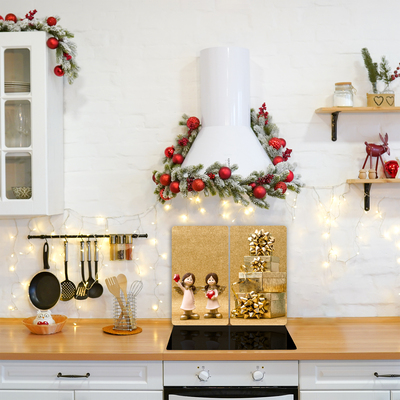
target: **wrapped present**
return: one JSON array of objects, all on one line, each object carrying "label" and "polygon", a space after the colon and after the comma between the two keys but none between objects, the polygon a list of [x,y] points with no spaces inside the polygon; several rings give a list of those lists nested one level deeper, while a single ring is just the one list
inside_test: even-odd
[{"label": "wrapped present", "polygon": [[247,267],[247,270],[252,271],[265,272],[263,271],[279,272],[279,257],[271,256],[244,256],[244,266]]},{"label": "wrapped present", "polygon": [[263,291],[262,290],[263,272],[239,272],[238,292],[247,293],[254,291],[257,292]]},{"label": "wrapped present", "polygon": [[264,313],[264,318],[274,318],[281,317],[286,315],[286,293],[264,293],[265,298],[269,301],[269,306],[267,310],[267,313]]},{"label": "wrapped present", "polygon": [[265,232],[262,228],[260,231],[256,230],[253,234],[251,234],[248,238],[250,249],[250,255],[259,256],[267,256],[272,255],[274,249],[273,249],[275,238],[271,236],[269,232]]},{"label": "wrapped present", "polygon": [[261,291],[264,292],[274,292],[272,293],[287,292],[287,279],[286,272],[263,272],[262,275],[262,287]]}]

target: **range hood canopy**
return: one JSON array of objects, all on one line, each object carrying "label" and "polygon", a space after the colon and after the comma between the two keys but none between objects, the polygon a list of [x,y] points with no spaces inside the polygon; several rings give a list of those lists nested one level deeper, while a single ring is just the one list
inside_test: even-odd
[{"label": "range hood canopy", "polygon": [[202,50],[200,56],[201,109],[202,115],[201,120],[202,128],[185,159],[182,166],[203,164],[206,168],[216,161],[230,165],[237,164],[239,168],[236,173],[240,174],[244,177],[254,171],[264,170],[272,163],[256,137],[250,126],[250,72],[249,49],[234,47],[216,47]]}]

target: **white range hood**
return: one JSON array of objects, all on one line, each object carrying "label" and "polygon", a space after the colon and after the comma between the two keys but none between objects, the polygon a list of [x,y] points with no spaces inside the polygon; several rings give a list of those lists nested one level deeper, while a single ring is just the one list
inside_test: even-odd
[{"label": "white range hood", "polygon": [[250,72],[249,49],[234,47],[218,47],[201,50],[200,57],[201,109],[202,113],[201,121],[202,127],[197,137],[185,159],[182,166],[203,164],[205,168],[217,161],[223,163],[238,164],[239,168],[236,172],[244,177],[254,171],[263,170],[272,163],[250,127]]}]

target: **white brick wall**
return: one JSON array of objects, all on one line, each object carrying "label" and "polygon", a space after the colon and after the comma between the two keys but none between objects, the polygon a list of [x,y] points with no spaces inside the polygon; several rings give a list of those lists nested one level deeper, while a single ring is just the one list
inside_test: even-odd
[{"label": "white brick wall", "polygon": [[[282,224],[288,226],[288,316],[379,316],[399,314],[399,212],[400,186],[376,185],[372,187],[372,210],[366,215],[362,208],[363,195],[361,185],[348,187],[344,181],[357,176],[365,155],[364,141],[377,141],[379,132],[388,133],[392,156],[400,156],[399,141],[400,115],[341,115],[339,121],[339,137],[336,143],[330,141],[330,116],[314,114],[315,108],[331,105],[335,81],[352,81],[357,90],[355,105],[364,105],[369,85],[360,50],[366,46],[377,61],[384,54],[394,68],[400,60],[397,28],[400,3],[394,0],[373,1],[341,0],[158,0],[82,1],[72,0],[66,3],[35,2],[39,17],[61,15],[61,25],[75,33],[79,54],[80,76],[72,86],[65,84],[65,215],[33,219],[0,219],[0,254],[1,258],[0,317],[25,317],[35,312],[27,299],[25,285],[42,266],[41,241],[32,241],[33,248],[27,255],[29,244],[26,237],[32,228],[41,233],[64,232],[106,233],[106,222],[94,217],[108,217],[109,232],[147,232],[151,239],[158,238],[158,252],[168,257],[159,259],[151,240],[138,240],[135,253],[139,259],[134,263],[108,262],[108,246],[104,248],[101,278],[122,272],[127,274],[130,281],[137,279],[139,266],[143,274],[144,288],[138,311],[140,317],[164,317],[170,315],[170,232],[172,226],[184,224],[179,215],[187,212],[189,225]],[[172,210],[154,209],[152,170],[160,168],[163,152],[179,132],[178,121],[183,113],[200,116],[199,102],[198,57],[203,48],[226,45],[244,46],[250,49],[252,106],[257,108],[265,101],[289,147],[308,187],[298,197],[296,210],[292,208],[294,196],[289,194],[287,202],[271,200],[271,209],[246,216],[240,207],[230,204],[226,212],[217,199],[207,199],[201,204],[207,211],[204,217],[195,205],[179,199],[173,201]],[[58,304],[53,310],[74,317],[111,317],[111,296],[106,292],[100,299]],[[62,244],[54,241],[52,268],[63,281]],[[79,283],[77,244],[71,243],[70,278]],[[3,10],[21,16],[31,9],[31,1],[21,0],[11,9]],[[325,222],[330,210],[333,221],[329,240],[321,238],[327,230]],[[337,262],[332,258],[329,268],[323,267],[331,247],[338,251]],[[339,206],[330,198],[344,193],[346,201]],[[151,309],[157,302],[155,294],[163,301],[157,313]],[[229,214],[228,220],[221,217],[224,212]],[[378,206],[383,218],[377,217]],[[7,307],[17,307],[12,313]]]}]

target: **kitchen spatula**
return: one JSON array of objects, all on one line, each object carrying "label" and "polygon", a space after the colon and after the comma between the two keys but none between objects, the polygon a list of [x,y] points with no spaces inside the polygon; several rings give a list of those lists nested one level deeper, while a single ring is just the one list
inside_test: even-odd
[{"label": "kitchen spatula", "polygon": [[120,296],[121,294],[121,289],[116,277],[112,276],[113,277],[106,278],[105,280],[107,287],[111,294],[113,294],[116,298],[118,302],[121,309],[121,311],[128,321],[128,325],[130,326],[130,319],[128,314],[122,301]]}]

